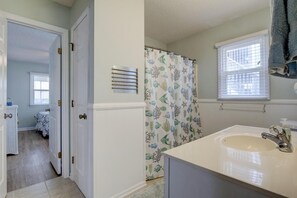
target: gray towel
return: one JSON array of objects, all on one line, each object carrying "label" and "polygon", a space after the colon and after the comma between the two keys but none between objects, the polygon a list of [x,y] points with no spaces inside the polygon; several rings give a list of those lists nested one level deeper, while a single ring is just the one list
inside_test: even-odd
[{"label": "gray towel", "polygon": [[286,63],[286,59],[288,55],[288,49],[287,45],[289,28],[286,15],[286,9],[287,5],[286,0],[274,0],[273,8],[272,25],[271,30],[272,42],[270,47],[269,60],[269,66],[272,68],[284,67]]},{"label": "gray towel", "polygon": [[287,78],[297,78],[296,74],[297,68],[296,64],[297,54],[297,0],[273,0],[273,7],[272,26],[271,30],[272,42],[270,47],[269,60],[269,70],[271,75],[279,76]]},{"label": "gray towel", "polygon": [[295,0],[288,0],[287,3],[287,13],[289,28],[289,36],[288,40],[289,54],[289,60],[296,60],[297,58],[297,1]]}]

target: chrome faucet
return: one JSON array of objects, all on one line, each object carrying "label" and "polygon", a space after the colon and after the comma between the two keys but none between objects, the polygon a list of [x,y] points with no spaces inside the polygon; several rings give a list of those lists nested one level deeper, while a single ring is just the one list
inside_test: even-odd
[{"label": "chrome faucet", "polygon": [[[286,128],[282,128],[278,126],[274,126],[274,125],[269,128],[270,133],[263,132],[261,135],[263,139],[268,139],[274,142],[278,145],[279,150],[283,152],[293,152],[293,148],[291,143],[290,130]],[[271,134],[271,133],[275,133],[276,135]]]}]

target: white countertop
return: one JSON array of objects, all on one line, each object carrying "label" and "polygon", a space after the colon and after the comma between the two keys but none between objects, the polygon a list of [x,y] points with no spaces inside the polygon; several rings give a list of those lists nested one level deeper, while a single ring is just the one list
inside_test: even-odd
[{"label": "white countertop", "polygon": [[18,108],[18,105],[12,105],[10,106],[6,106],[7,109],[13,109]]},{"label": "white countertop", "polygon": [[292,133],[292,144],[294,148],[293,153],[285,153],[275,149],[269,151],[257,152],[253,152],[243,151],[225,146],[222,142],[222,139],[227,136],[234,135],[249,135],[261,137],[261,132],[268,132],[268,129],[255,127],[242,126],[236,125],[192,142],[167,151],[164,154],[170,157],[173,157],[192,164],[212,171],[252,185],[286,197],[297,197],[297,133]]}]

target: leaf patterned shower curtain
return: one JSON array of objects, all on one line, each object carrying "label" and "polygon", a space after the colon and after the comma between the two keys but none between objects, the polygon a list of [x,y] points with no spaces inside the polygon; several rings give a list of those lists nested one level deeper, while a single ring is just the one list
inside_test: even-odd
[{"label": "leaf patterned shower curtain", "polygon": [[197,92],[195,80],[195,69],[192,61],[183,58],[174,54],[148,48],[145,52],[146,63],[145,74],[145,91],[146,113],[146,176],[147,180],[153,179],[164,175],[164,169],[163,171],[164,161],[162,155],[163,152],[169,149],[197,139],[201,137],[201,127],[197,101]]}]

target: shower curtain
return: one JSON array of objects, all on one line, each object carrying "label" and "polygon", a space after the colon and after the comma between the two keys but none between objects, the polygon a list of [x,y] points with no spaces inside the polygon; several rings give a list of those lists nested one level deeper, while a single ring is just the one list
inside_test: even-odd
[{"label": "shower curtain", "polygon": [[193,61],[174,54],[148,48],[145,51],[146,64],[145,67],[145,91],[146,113],[146,171],[146,176],[147,180],[153,179],[164,175],[164,169],[163,171],[164,161],[162,155],[163,152],[169,149],[200,138],[202,134],[197,99],[197,92],[195,80],[195,70]]}]

